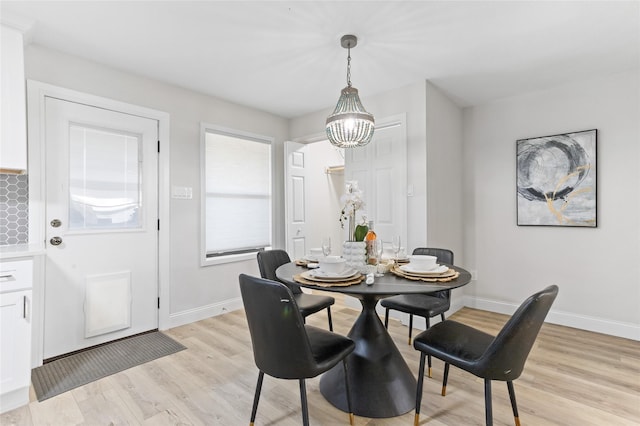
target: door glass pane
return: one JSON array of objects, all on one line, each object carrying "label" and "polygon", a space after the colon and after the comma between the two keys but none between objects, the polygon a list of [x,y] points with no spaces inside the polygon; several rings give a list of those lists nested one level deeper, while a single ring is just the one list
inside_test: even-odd
[{"label": "door glass pane", "polygon": [[141,177],[140,136],[103,129],[99,129],[78,125],[72,123],[70,127],[69,196],[69,228],[77,230],[94,229],[141,228]]}]

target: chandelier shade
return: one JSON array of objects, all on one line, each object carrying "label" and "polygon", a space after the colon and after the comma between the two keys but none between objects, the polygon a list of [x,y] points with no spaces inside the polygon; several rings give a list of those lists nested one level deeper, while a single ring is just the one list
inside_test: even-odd
[{"label": "chandelier shade", "polygon": [[363,146],[369,143],[373,136],[375,128],[375,121],[373,115],[365,110],[360,100],[357,89],[352,87],[350,79],[350,48],[357,44],[357,38],[352,35],[344,35],[341,40],[341,45],[349,50],[347,70],[347,87],[342,89],[340,97],[332,114],[326,120],[326,133],[329,140],[333,145],[343,148],[350,148]]},{"label": "chandelier shade", "polygon": [[367,112],[364,108],[359,98],[357,89],[348,86],[343,89],[334,111],[326,120],[326,130],[327,136],[332,144],[341,147],[349,147],[364,146],[370,142],[374,132],[375,124],[373,115]]}]

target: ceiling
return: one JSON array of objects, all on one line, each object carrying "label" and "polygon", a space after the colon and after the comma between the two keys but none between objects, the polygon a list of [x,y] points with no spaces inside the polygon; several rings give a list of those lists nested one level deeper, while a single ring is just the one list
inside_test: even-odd
[{"label": "ceiling", "polygon": [[346,50],[339,45],[343,34],[357,34],[360,43],[352,50],[352,84],[359,89],[364,105],[368,96],[428,79],[461,106],[476,105],[496,99],[623,71],[640,70],[640,2],[594,1],[294,1],[286,2],[264,1],[2,1],[0,12],[4,22],[19,22],[30,29],[25,33],[27,42],[86,58],[119,69],[291,118],[334,106],[340,91],[346,84]]}]

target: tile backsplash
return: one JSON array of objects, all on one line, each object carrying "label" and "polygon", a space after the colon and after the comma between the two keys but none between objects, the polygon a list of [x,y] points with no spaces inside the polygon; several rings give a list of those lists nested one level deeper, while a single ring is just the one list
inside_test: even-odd
[{"label": "tile backsplash", "polygon": [[28,243],[29,226],[28,222],[29,206],[28,175],[22,175],[0,174],[0,246],[9,245],[24,244]]}]

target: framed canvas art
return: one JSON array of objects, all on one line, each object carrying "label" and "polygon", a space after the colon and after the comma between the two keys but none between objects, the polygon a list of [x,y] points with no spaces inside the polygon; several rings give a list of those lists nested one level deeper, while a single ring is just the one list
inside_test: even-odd
[{"label": "framed canvas art", "polygon": [[517,225],[597,227],[597,216],[596,179],[597,175],[596,162],[597,129],[520,140],[516,141],[517,200]]}]

